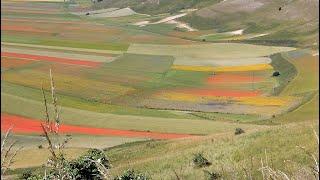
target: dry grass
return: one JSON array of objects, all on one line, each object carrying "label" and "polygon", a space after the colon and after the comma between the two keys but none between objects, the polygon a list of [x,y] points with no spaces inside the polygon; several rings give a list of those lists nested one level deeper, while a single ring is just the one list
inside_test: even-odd
[{"label": "dry grass", "polygon": [[[134,167],[138,170],[147,171],[155,179],[175,179],[175,174],[172,170],[176,170],[182,179],[191,179],[200,178],[204,175],[202,169],[196,169],[192,167],[191,160],[194,153],[201,152],[207,157],[209,161],[213,162],[213,166],[206,168],[206,170],[219,173],[225,179],[263,179],[260,169],[262,159],[264,168],[268,167],[277,172],[281,171],[285,173],[290,177],[296,177],[305,173],[304,179],[309,179],[313,176],[312,171],[308,166],[316,167],[313,159],[304,152],[299,151],[296,147],[298,145],[304,146],[307,151],[316,154],[317,150],[316,144],[313,140],[314,137],[310,126],[303,124],[293,124],[278,127],[260,128],[252,130],[246,130],[244,134],[239,136],[229,133],[218,134],[191,139],[177,140],[173,140],[161,142],[150,142],[116,148],[112,149],[107,153],[114,162],[114,167],[112,173],[120,172],[124,169]],[[266,159],[265,148],[267,151],[267,161]],[[183,168],[185,171],[178,171]],[[300,178],[289,178],[292,179],[302,179]],[[303,173],[299,170],[305,170]],[[127,158],[120,158],[123,156]]]}]

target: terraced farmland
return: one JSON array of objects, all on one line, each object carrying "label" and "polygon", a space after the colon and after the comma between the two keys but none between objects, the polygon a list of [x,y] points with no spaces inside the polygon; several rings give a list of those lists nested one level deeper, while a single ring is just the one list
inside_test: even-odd
[{"label": "terraced farmland", "polygon": [[[15,68],[11,65],[4,69],[3,80],[8,83],[38,89],[43,85],[48,90],[47,70],[51,68],[56,73],[55,78],[59,87],[58,93],[64,96],[69,96],[82,99],[90,104],[95,103],[106,104],[106,107],[115,106],[150,110],[154,111],[166,109],[170,114],[177,110],[187,111],[184,115],[175,115],[183,117],[194,118],[189,112],[197,111],[244,114],[253,114],[268,118],[273,113],[281,113],[271,106],[283,106],[284,111],[295,102],[293,98],[266,103],[264,107],[262,102],[275,98],[269,97],[276,82],[271,76],[272,70],[270,55],[280,52],[294,50],[294,48],[264,46],[230,43],[200,43],[182,39],[171,41],[172,37],[154,33],[133,27],[125,28],[123,24],[106,25],[103,20],[90,17],[81,20],[84,10],[80,10],[67,20],[61,17],[60,13],[69,13],[60,5],[47,12],[39,10],[46,5],[40,3],[31,9],[25,7],[13,12],[19,15],[25,13],[42,13],[51,17],[42,16],[42,19],[6,16],[2,20],[5,24],[2,30],[6,35],[3,42],[2,57],[9,59],[33,61],[31,63]],[[168,39],[170,45],[146,44],[137,44],[137,39],[122,41],[123,36],[140,37],[147,35],[153,38]],[[112,9],[88,11],[93,16],[119,11]],[[51,24],[46,25],[42,23],[47,17]],[[31,31],[47,32],[47,34],[35,34]],[[12,7],[8,7],[5,12],[10,15]],[[255,103],[254,96],[261,103]],[[183,101],[189,102],[182,106]],[[250,108],[257,109],[249,112]],[[255,49],[254,54],[250,49]],[[237,106],[238,110],[232,111]],[[127,14],[129,20],[131,14]],[[103,32],[108,36],[102,36]],[[84,43],[83,39],[89,40]],[[122,38],[116,40],[117,36]],[[64,106],[75,106],[66,104]],[[162,42],[156,39],[155,42]],[[90,109],[80,108],[86,110]]]},{"label": "terraced farmland", "polygon": [[[262,141],[266,139],[270,147],[275,135],[269,136],[269,130],[287,140],[285,128],[276,126],[284,122],[286,129],[304,131],[297,123],[308,123],[318,118],[317,113],[319,86],[319,57],[313,49],[296,46],[288,47],[276,42],[272,45],[245,44],[252,39],[268,37],[278,29],[253,31],[246,29],[232,29],[234,23],[221,31],[221,24],[216,24],[217,28],[203,29],[204,24],[197,24],[198,28],[193,28],[194,23],[189,19],[216,10],[206,8],[209,3],[229,4],[224,1],[193,2],[199,10],[185,7],[177,10],[167,6],[172,2],[161,2],[159,6],[171,11],[160,14],[144,14],[143,5],[137,7],[136,1],[124,3],[115,1],[94,3],[88,0],[74,1],[44,1],[40,0],[16,1],[7,0],[1,3],[1,47],[1,133],[13,126],[14,139],[23,141],[22,145],[29,146],[16,157],[21,158],[13,168],[39,168],[49,155],[42,147],[44,140],[40,135],[43,131],[40,125],[44,118],[43,96],[48,97],[51,104],[51,84],[49,71],[52,71],[61,119],[60,133],[74,138],[67,146],[66,155],[73,160],[89,148],[103,149],[110,154],[115,165],[110,173],[115,174],[128,167],[133,166],[140,170],[146,170],[157,180],[160,176],[170,180],[168,167],[185,167],[186,160],[181,155],[189,155],[197,151],[217,148],[219,153],[209,153],[211,158],[220,163],[225,155],[223,147],[227,147],[232,160],[238,166],[248,160],[248,154],[240,152],[241,148],[248,149],[249,144],[259,150],[253,151],[260,156],[263,149]],[[233,143],[238,139],[230,135],[238,128],[244,129],[248,135],[240,136],[238,143]],[[187,178],[202,177],[196,169],[194,173],[188,165],[186,169],[193,173],[185,173]],[[153,4],[146,12],[164,11]],[[172,162],[171,157],[178,155],[179,162]],[[50,114],[55,111],[53,106],[49,104],[48,109]],[[300,142],[297,134],[291,133],[296,142]],[[159,153],[171,152],[160,158]],[[242,146],[237,150],[230,150],[236,146]],[[132,154],[135,149],[140,150],[136,155]],[[39,153],[39,157],[32,157],[34,153]],[[177,147],[177,151],[171,151],[173,147]],[[128,152],[128,156],[124,155],[124,149]],[[158,160],[165,161],[156,165]],[[211,142],[215,147],[208,147]],[[135,161],[130,165],[129,160]]]}]

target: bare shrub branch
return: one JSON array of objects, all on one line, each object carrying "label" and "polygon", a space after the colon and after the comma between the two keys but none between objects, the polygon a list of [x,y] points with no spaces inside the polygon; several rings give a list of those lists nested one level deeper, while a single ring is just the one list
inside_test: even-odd
[{"label": "bare shrub branch", "polygon": [[54,150],[54,145],[53,145],[48,133],[47,129],[46,128],[42,123],[41,126],[42,128],[47,141],[48,141],[49,147],[49,149],[54,159],[58,159],[57,158],[56,154]]},{"label": "bare shrub branch", "polygon": [[[11,134],[11,132],[13,128],[13,126],[11,126],[6,132],[4,137],[1,143],[1,175],[4,175],[9,168],[10,168],[13,163],[13,161],[18,152],[24,147],[17,148],[14,152],[13,149],[15,145],[16,145],[18,141],[13,141],[7,148],[6,145]],[[12,152],[13,151],[13,154]]]},{"label": "bare shrub branch", "polygon": [[111,174],[109,172],[108,168],[105,167],[101,162],[93,160],[94,159],[86,159],[92,162],[94,162],[98,169],[98,170],[105,180],[111,180],[112,178]]},{"label": "bare shrub branch", "polygon": [[57,133],[59,128],[60,122],[60,114],[58,108],[58,102],[57,104],[58,98],[57,100],[55,89],[55,85],[52,73],[52,71],[50,68],[50,78],[51,90],[52,102],[54,109],[55,131]]},{"label": "bare shrub branch", "polygon": [[2,142],[1,143],[1,152],[2,152],[5,146],[5,144],[7,140],[7,139],[11,132],[13,128],[13,126],[11,126],[7,131],[4,137]]},{"label": "bare shrub branch", "polygon": [[49,129],[50,127],[50,119],[49,112],[48,108],[47,101],[45,93],[43,86],[43,84],[41,88],[42,91],[44,104],[45,110],[45,116],[46,122],[45,120],[46,123],[46,125]]}]

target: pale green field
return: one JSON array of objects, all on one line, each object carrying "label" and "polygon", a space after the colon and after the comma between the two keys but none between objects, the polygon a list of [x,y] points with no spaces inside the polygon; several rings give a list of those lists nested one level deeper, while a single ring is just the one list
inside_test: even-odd
[{"label": "pale green field", "polygon": [[59,58],[65,58],[75,60],[80,60],[98,62],[109,62],[113,60],[114,60],[114,58],[109,56],[87,54],[83,54],[73,53],[63,52],[41,49],[39,50],[38,48],[33,49],[25,48],[20,46],[19,48],[7,46],[2,46],[1,49],[2,52],[18,53],[34,55],[43,56],[47,56]]},{"label": "pale green field", "polygon": [[[48,149],[48,143],[45,137],[37,135],[20,135],[14,134],[8,138],[8,144],[14,141],[18,141],[17,142],[13,149],[22,148],[17,155],[14,162],[12,166],[13,169],[18,168],[24,168],[37,167],[45,163],[49,157],[50,153]],[[140,138],[134,138],[116,137],[84,135],[74,135],[74,134],[69,137],[71,138],[65,146],[64,152],[65,152],[67,158],[72,159],[76,158],[87,150],[91,148],[105,149],[127,143],[139,141],[144,141],[148,139]],[[63,135],[59,137],[63,140],[67,137]],[[43,148],[39,149],[40,144]]]},{"label": "pale green field", "polygon": [[148,54],[153,55],[171,55],[177,58],[183,56],[181,57],[187,56],[189,57],[210,59],[215,58],[225,59],[228,58],[247,58],[252,57],[265,56],[276,53],[286,51],[294,50],[296,48],[286,47],[266,46],[245,44],[233,43],[208,43],[204,44],[180,45],[164,45],[142,44],[132,44],[129,46],[128,53]]},{"label": "pale green field", "polygon": [[[70,135],[69,133],[68,138],[71,138],[67,141],[69,142],[65,145],[65,147],[70,148],[94,148],[103,149],[112,147],[127,143],[138,141],[144,141],[149,139],[141,138],[130,138],[122,137],[91,135],[78,135],[74,134]],[[33,149],[38,149],[39,144],[40,145],[44,148],[48,147],[48,143],[45,137],[43,136],[38,135],[22,134],[14,134],[7,140],[11,141],[16,140],[18,144],[13,148],[17,148],[22,146],[24,150]],[[65,135],[61,135],[61,140],[64,140],[67,136]],[[2,134],[1,137],[3,137]]]},{"label": "pale green field", "polygon": [[315,56],[308,55],[298,58],[289,58],[288,60],[296,67],[298,72],[297,76],[293,79],[292,83],[291,83],[286,87],[282,93],[282,95],[286,95],[304,93],[311,91],[319,90],[319,81],[318,83],[319,77],[319,56]]},{"label": "pale green field", "polygon": [[77,51],[84,52],[101,53],[119,54],[120,54],[124,53],[122,51],[106,50],[93,49],[81,48],[70,47],[56,46],[38,45],[32,44],[14,43],[5,42],[1,42],[1,44],[5,45],[9,45],[25,47],[40,48],[44,48],[56,50],[64,50]]},{"label": "pale green field", "polygon": [[300,106],[296,109],[292,111],[282,115],[278,116],[274,118],[269,119],[265,121],[260,121],[259,124],[276,124],[291,123],[302,122],[306,122],[306,124],[313,120],[318,120],[319,118],[319,91],[317,94],[312,97],[312,99],[306,102]]},{"label": "pale green field", "polygon": [[93,14],[97,14],[109,12],[114,11],[120,8],[108,8],[106,9],[92,10],[91,11],[81,12],[72,12],[72,14],[79,15],[85,15],[86,13]]},{"label": "pale green field", "polygon": [[[20,135],[14,134],[8,138],[8,144],[14,141],[18,141],[17,142],[13,149],[22,148],[17,155],[13,164],[12,168],[25,168],[36,167],[41,165],[45,163],[49,157],[50,153],[48,149],[48,143],[45,137],[37,135]],[[65,152],[67,158],[70,159],[76,158],[90,148],[104,149],[132,142],[148,140],[143,138],[134,138],[116,137],[84,135],[74,135],[74,134],[68,137],[70,138],[65,146],[64,152]],[[64,135],[59,137],[63,140],[67,137]],[[40,144],[43,148],[39,149]]]},{"label": "pale green field", "polygon": [[110,10],[106,12],[93,13],[92,15],[89,15],[89,17],[98,18],[113,18],[117,17],[128,16],[136,14],[136,12],[135,12],[129,8],[121,8],[123,9]]},{"label": "pale green field", "polygon": [[[31,167],[40,166],[46,163],[49,157],[50,157],[50,153],[48,149],[42,148],[44,149],[40,149],[36,148],[38,149],[31,149],[21,150],[17,155],[15,158],[16,160],[14,164],[12,166],[13,169],[20,168],[27,168]],[[87,148],[65,148],[65,150],[64,151],[67,158],[68,159],[74,159],[81,155],[83,153],[87,151]]]}]

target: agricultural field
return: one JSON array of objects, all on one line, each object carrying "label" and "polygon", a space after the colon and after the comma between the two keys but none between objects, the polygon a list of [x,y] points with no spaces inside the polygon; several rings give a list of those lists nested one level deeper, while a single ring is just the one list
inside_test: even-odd
[{"label": "agricultural field", "polygon": [[[216,174],[223,179],[261,179],[264,175],[260,169],[261,161],[271,159],[273,168],[281,172],[288,173],[289,179],[310,179],[312,175],[308,168],[314,164],[308,155],[317,153],[314,138],[318,138],[319,102],[319,57],[318,43],[313,38],[318,36],[318,29],[313,26],[319,22],[319,17],[304,10],[311,5],[298,0],[284,6],[286,15],[275,16],[267,13],[273,8],[278,9],[279,3],[262,0],[255,2],[232,0],[223,1],[211,0],[192,1],[188,0],[179,0],[139,3],[141,1],[111,0],[94,1],[86,0],[4,0],[1,4],[1,140],[6,139],[6,133],[10,128],[9,142],[17,141],[14,151],[23,146],[7,173],[7,179],[17,179],[26,169],[42,174],[42,168],[51,154],[45,129],[55,127],[49,131],[66,141],[63,148],[66,159],[72,161],[92,149],[99,149],[108,157],[113,167],[107,172],[114,177],[129,169],[134,169],[147,174],[152,179],[205,179]],[[192,156],[198,153],[204,155],[211,163],[209,167],[193,168]],[[304,17],[298,23],[293,11]],[[244,21],[238,21],[232,13],[237,13]],[[310,31],[300,27],[305,26],[304,22],[308,23]],[[288,168],[286,161],[294,162]]]}]

